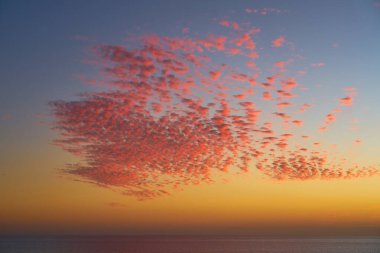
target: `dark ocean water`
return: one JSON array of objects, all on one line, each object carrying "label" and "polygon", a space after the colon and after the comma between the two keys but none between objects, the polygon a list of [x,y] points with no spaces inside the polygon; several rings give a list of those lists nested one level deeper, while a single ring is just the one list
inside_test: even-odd
[{"label": "dark ocean water", "polygon": [[92,237],[4,237],[0,238],[0,253],[78,253],[82,252],[91,253],[152,253],[261,253],[368,253],[380,253],[380,238],[309,238],[295,239],[257,238],[245,236],[202,237],[178,236],[172,237],[124,236],[96,236]]}]

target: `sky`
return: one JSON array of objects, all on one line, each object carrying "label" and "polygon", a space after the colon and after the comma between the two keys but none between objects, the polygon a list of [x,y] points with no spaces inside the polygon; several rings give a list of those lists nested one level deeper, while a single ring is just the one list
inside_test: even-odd
[{"label": "sky", "polygon": [[300,235],[338,236],[343,235],[380,236],[380,132],[380,95],[380,29],[380,1],[168,1],[4,1],[0,3],[0,88],[0,234],[205,234]]}]

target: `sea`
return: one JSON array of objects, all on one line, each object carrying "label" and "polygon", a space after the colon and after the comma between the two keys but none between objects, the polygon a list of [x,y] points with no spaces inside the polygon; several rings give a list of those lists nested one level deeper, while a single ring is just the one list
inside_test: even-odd
[{"label": "sea", "polygon": [[40,237],[0,237],[0,252],[3,253],[110,253],[380,253],[380,238],[359,237],[355,238],[264,238],[245,236],[60,236]]}]

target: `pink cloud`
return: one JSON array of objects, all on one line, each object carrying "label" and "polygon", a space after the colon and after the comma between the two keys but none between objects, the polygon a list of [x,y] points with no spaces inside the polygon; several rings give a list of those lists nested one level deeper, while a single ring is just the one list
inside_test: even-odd
[{"label": "pink cloud", "polygon": [[220,77],[222,73],[220,72],[222,71],[210,71],[209,73],[211,78],[214,80],[218,80]]},{"label": "pink cloud", "polygon": [[236,22],[232,22],[231,27],[232,25],[233,29],[238,30],[240,30],[240,27],[238,23]]},{"label": "pink cloud", "polygon": [[221,20],[219,23],[221,26],[228,27],[230,26],[230,22],[226,20]]},{"label": "pink cloud", "polygon": [[302,126],[304,122],[300,120],[294,120],[291,122],[297,126]]},{"label": "pink cloud", "polygon": [[336,115],[332,113],[329,113],[325,118],[325,122],[326,124],[330,124],[336,120]]},{"label": "pink cloud", "polygon": [[357,88],[352,87],[348,87],[343,89],[345,91],[346,95],[351,97],[356,95],[357,94],[356,89]]},{"label": "pink cloud", "polygon": [[214,37],[210,35],[207,39],[203,40],[198,40],[198,42],[199,44],[207,49],[216,49],[222,51],[225,49],[225,45],[227,38],[226,36],[222,36]]},{"label": "pink cloud", "polygon": [[[297,80],[284,70],[261,68],[255,48],[262,48],[251,38],[259,29],[227,21],[221,21],[221,25],[236,28],[229,34],[217,34],[199,38],[162,37],[154,35],[144,36],[141,41],[122,45],[101,45],[94,48],[101,78],[91,78],[92,82],[105,84],[102,91],[91,91],[81,94],[77,99],[65,101],[59,100],[50,103],[55,122],[53,128],[59,134],[55,144],[78,157],[80,162],[67,165],[61,173],[72,175],[78,180],[113,189],[138,199],[147,199],[167,195],[187,185],[197,185],[203,183],[211,183],[227,173],[247,172],[249,168],[257,169],[265,175],[276,180],[351,178],[367,175],[378,175],[375,168],[357,168],[347,171],[344,165],[326,156],[324,152],[325,145],[319,140],[310,140],[300,127],[305,123],[310,123],[302,112],[311,107],[303,93]],[[339,100],[341,105],[351,105],[355,89],[347,88],[345,98]],[[334,110],[324,118],[324,129],[334,121],[339,110]],[[273,47],[282,47],[285,42],[285,36],[273,40]],[[275,60],[277,68],[284,68],[287,63]],[[234,62],[244,62],[245,66],[235,66]],[[109,203],[113,207],[119,207],[119,203]],[[292,140],[304,139],[295,145]],[[220,64],[221,60],[228,59],[227,63]]]},{"label": "pink cloud", "polygon": [[263,92],[262,97],[264,100],[271,100],[272,98],[272,97],[271,93],[266,91],[267,92]]},{"label": "pink cloud", "polygon": [[229,54],[233,56],[237,55],[242,54],[242,53],[241,49],[237,48],[229,48],[228,51]]},{"label": "pink cloud", "polygon": [[312,106],[309,104],[303,104],[300,109],[300,112],[304,112],[309,108]]},{"label": "pink cloud", "polygon": [[277,106],[281,107],[285,107],[292,106],[292,104],[287,102],[280,102],[282,103],[278,103]]},{"label": "pink cloud", "polygon": [[272,41],[272,46],[278,48],[278,47],[282,47],[283,46],[285,42],[285,37],[283,36],[281,36]]},{"label": "pink cloud", "polygon": [[292,118],[288,115],[284,113],[276,112],[274,113],[273,114],[283,119],[289,119]]},{"label": "pink cloud", "polygon": [[281,69],[285,68],[288,63],[285,61],[278,61],[273,65],[276,67]]},{"label": "pink cloud", "polygon": [[343,106],[351,106],[353,101],[352,97],[345,97],[340,99],[339,100],[339,104]]}]

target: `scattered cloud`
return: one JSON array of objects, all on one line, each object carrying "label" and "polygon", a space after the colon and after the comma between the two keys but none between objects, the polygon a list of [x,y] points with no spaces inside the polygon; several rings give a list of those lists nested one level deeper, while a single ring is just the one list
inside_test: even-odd
[{"label": "scattered cloud", "polygon": [[[58,100],[50,103],[55,120],[53,128],[60,135],[54,143],[80,158],[81,162],[67,165],[62,172],[103,187],[116,189],[126,195],[141,199],[147,199],[165,195],[186,186],[212,182],[228,173],[245,173],[251,169],[256,169],[271,178],[278,180],[339,179],[378,175],[376,167],[351,167],[332,160],[324,149],[328,144],[312,139],[304,127],[307,122],[306,111],[312,106],[302,98],[301,86],[296,78],[297,74],[283,69],[294,62],[278,60],[271,71],[263,71],[257,61],[259,55],[256,48],[264,48],[276,56],[276,48],[284,45],[286,36],[280,36],[267,45],[259,45],[255,38],[261,30],[257,28],[222,19],[219,24],[230,29],[230,33],[217,34],[209,33],[206,37],[192,38],[187,33],[185,37],[162,37],[155,35],[142,36],[139,44],[113,45],[102,44],[94,48],[103,80],[89,79],[93,83],[104,83],[104,90],[82,93],[77,99],[68,101]],[[352,98],[356,93],[355,88],[345,88],[346,97],[339,99],[340,106],[352,106]],[[331,111],[324,117],[324,125],[319,128],[325,130],[336,120],[341,109]],[[244,69],[234,66],[234,62],[244,62]],[[123,207],[118,203],[107,203],[112,207]],[[301,140],[302,146],[294,145],[293,140]]]},{"label": "scattered cloud", "polygon": [[281,47],[283,46],[285,42],[285,37],[283,36],[281,36],[272,41],[272,46],[274,47],[278,47],[276,48]]}]

